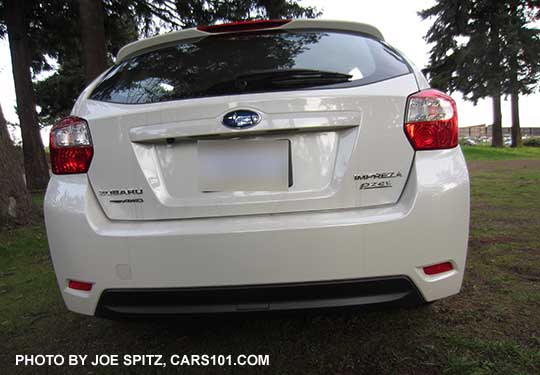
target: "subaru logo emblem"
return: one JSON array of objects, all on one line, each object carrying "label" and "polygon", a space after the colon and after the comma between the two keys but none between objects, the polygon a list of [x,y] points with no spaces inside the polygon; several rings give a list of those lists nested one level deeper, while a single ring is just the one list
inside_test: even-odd
[{"label": "subaru logo emblem", "polygon": [[257,125],[261,120],[261,116],[257,113],[253,111],[247,110],[237,110],[232,112],[227,113],[223,118],[222,123],[229,128],[238,129],[248,128]]}]

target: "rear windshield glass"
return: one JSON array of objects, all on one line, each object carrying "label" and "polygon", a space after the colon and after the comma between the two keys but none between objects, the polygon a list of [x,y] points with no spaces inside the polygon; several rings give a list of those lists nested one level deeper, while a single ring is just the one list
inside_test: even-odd
[{"label": "rear windshield glass", "polygon": [[[191,98],[300,89],[346,87],[368,84],[410,73],[409,67],[400,55],[383,43],[363,35],[328,31],[266,31],[244,33],[215,35],[163,46],[126,59],[111,69],[93,91],[90,98],[101,101],[130,104],[140,104]],[[326,75],[321,78],[281,75],[281,73],[308,70],[340,73],[339,77]]]}]

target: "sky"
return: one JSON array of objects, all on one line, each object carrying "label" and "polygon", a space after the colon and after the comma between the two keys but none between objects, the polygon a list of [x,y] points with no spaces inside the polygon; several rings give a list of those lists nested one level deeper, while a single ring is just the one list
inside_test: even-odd
[{"label": "sky", "polygon": [[[434,4],[434,0],[379,0],[375,1],[341,0],[326,1],[320,0],[302,0],[301,4],[307,6],[314,6],[323,11],[322,19],[344,20],[368,23],[378,28],[383,34],[387,42],[401,51],[420,69],[425,67],[428,61],[430,48],[423,39],[432,21],[422,21],[417,15],[417,11],[427,8]],[[8,41],[2,40],[0,44],[0,102],[6,118],[10,123],[19,123],[15,110],[15,93],[12,74]],[[459,93],[453,93],[453,98],[457,101],[460,126],[467,126],[492,123],[491,106],[491,100],[482,100],[475,107],[472,103],[464,101]],[[536,108],[540,103],[540,93],[520,98],[520,118],[522,127],[540,126],[540,122],[537,115]],[[510,106],[509,101],[503,101],[503,126],[510,126]],[[47,134],[45,130],[43,137],[46,145]]]}]

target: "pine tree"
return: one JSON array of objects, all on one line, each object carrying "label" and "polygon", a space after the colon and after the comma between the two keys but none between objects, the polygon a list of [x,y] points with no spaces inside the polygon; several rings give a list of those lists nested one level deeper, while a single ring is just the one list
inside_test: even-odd
[{"label": "pine tree", "polygon": [[433,85],[445,90],[462,92],[465,99],[476,103],[479,99],[491,97],[493,102],[493,126],[492,145],[498,147],[503,146],[501,112],[501,96],[506,95],[512,96],[515,139],[519,138],[518,94],[529,94],[538,83],[539,61],[538,30],[529,28],[529,21],[538,15],[538,1],[524,0],[438,0],[436,5],[419,13],[423,19],[436,18],[425,37],[427,41],[434,44],[431,54],[428,70]]},{"label": "pine tree", "polygon": [[501,27],[501,38],[504,44],[503,50],[507,63],[507,75],[504,85],[504,93],[510,96],[512,125],[512,147],[518,147],[522,145],[519,115],[519,95],[527,95],[532,93],[540,80],[540,30],[531,26],[532,22],[538,18],[540,1],[518,0],[508,0],[506,4],[506,16]]}]

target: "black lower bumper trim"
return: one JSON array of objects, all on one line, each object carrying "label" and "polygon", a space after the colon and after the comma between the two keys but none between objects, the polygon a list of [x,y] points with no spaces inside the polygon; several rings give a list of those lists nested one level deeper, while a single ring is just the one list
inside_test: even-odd
[{"label": "black lower bumper trim", "polygon": [[109,289],[102,292],[96,312],[97,316],[107,317],[153,315],[176,315],[285,310],[310,309],[378,305],[413,305],[425,302],[410,278],[402,276],[391,277],[318,282],[237,286],[173,288]]}]

